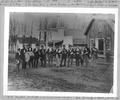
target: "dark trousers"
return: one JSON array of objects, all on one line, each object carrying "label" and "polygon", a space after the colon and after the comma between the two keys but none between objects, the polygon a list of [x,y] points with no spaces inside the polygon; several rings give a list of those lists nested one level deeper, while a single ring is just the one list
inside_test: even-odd
[{"label": "dark trousers", "polygon": [[80,61],[79,63],[80,59],[78,58],[76,58],[76,66],[79,66]]},{"label": "dark trousers", "polygon": [[26,63],[24,59],[22,62],[22,69],[26,69]]},{"label": "dark trousers", "polygon": [[68,64],[68,68],[71,64],[72,66],[73,60],[73,58],[72,57],[68,57],[68,63],[67,61]]},{"label": "dark trousers", "polygon": [[70,57],[68,57],[68,63],[67,61],[68,64],[68,68],[70,64]]},{"label": "dark trousers", "polygon": [[83,64],[83,59],[84,58],[80,57],[80,62],[82,66]]},{"label": "dark trousers", "polygon": [[36,59],[38,58],[34,59],[34,67],[37,68],[38,66],[38,59]]},{"label": "dark trousers", "polygon": [[50,59],[50,65],[54,65],[53,64],[54,59],[53,56],[50,56],[49,61]]},{"label": "dark trousers", "polygon": [[46,57],[41,57],[41,65],[42,67],[46,67]]},{"label": "dark trousers", "polygon": [[29,62],[29,68],[33,68],[34,66],[34,59],[30,59]]}]

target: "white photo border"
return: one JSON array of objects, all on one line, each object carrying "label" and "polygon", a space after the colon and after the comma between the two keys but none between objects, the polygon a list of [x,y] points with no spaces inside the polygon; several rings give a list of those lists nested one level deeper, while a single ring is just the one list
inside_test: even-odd
[{"label": "white photo border", "polygon": [[[70,8],[64,7],[5,7],[4,25],[4,58],[3,75],[3,95],[6,96],[45,96],[62,97],[117,97],[117,64],[118,58],[117,60],[118,50],[118,8],[74,8],[68,7]],[[113,82],[113,93],[90,93],[84,92],[80,93],[76,92],[49,92],[27,91],[8,91],[8,49],[9,31],[9,21],[10,13],[13,12],[21,12],[38,13],[75,13],[92,14],[114,14],[115,16],[115,25],[114,48],[114,59]]]}]

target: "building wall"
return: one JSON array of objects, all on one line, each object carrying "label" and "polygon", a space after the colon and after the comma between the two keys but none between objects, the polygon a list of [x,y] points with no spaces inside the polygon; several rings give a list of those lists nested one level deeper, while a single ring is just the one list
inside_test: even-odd
[{"label": "building wall", "polygon": [[65,35],[63,44],[67,46],[66,47],[67,49],[69,45],[73,45],[73,37],[71,36],[66,36]]},{"label": "building wall", "polygon": [[[52,29],[53,28],[47,30],[47,40],[48,42],[54,40],[63,40],[64,34],[64,29],[62,28],[54,28]],[[43,35],[44,35],[44,34],[43,33]]]},{"label": "building wall", "polygon": [[16,44],[17,48],[23,49],[21,48],[23,48],[23,44],[18,41],[20,40],[17,40],[17,46]]},{"label": "building wall", "polygon": [[84,31],[84,29],[79,30],[81,29],[66,29],[65,32],[65,36],[72,36],[74,38],[72,39],[77,38],[84,38],[85,39],[86,38],[84,34],[85,29]]},{"label": "building wall", "polygon": [[[114,33],[112,29],[109,25],[105,20],[95,20],[92,25],[87,34],[86,40],[89,47],[91,47],[92,42],[91,44],[92,40],[93,41],[95,45],[95,46],[99,43],[97,43],[96,39],[100,38],[104,39],[105,43],[105,52],[108,50],[112,51],[113,53],[114,49]],[[109,47],[111,48],[108,48]]]}]

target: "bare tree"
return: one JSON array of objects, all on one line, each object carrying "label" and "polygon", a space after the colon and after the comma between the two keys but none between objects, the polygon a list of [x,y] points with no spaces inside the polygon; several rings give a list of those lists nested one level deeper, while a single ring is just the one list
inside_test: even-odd
[{"label": "bare tree", "polygon": [[30,46],[32,44],[32,40],[33,30],[33,21],[31,24],[31,29],[30,40]]},{"label": "bare tree", "polygon": [[9,47],[11,51],[12,49],[12,37],[13,31],[12,33],[13,29],[12,27],[13,27],[12,19],[10,17],[10,21],[9,24],[10,22],[9,27]]},{"label": "bare tree", "polygon": [[17,36],[17,21],[13,18],[14,19],[10,18],[10,22],[9,29],[10,33],[9,31],[10,35],[9,42],[10,50],[15,51],[16,50]]},{"label": "bare tree", "polygon": [[38,30],[39,32],[39,43],[41,40],[41,35],[42,23],[41,18],[40,18]]},{"label": "bare tree", "polygon": [[22,40],[24,46],[25,40],[25,39],[27,32],[27,27],[26,23],[22,23],[22,27],[23,35]]},{"label": "bare tree", "polygon": [[[43,21],[43,24],[42,22],[42,18],[40,18],[39,26],[38,31],[39,29],[39,43],[41,40],[42,35],[43,37],[43,39],[46,45],[47,45],[47,35],[48,23],[48,19],[45,17]],[[41,31],[42,29],[43,33]]]},{"label": "bare tree", "polygon": [[44,25],[44,30],[45,28],[44,36],[44,40],[46,43],[47,34],[48,24],[48,20],[45,16]]}]

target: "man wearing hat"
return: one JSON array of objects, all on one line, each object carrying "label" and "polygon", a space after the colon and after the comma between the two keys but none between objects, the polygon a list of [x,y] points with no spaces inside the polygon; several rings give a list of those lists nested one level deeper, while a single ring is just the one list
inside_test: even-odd
[{"label": "man wearing hat", "polygon": [[15,56],[17,68],[18,68],[18,73],[19,71],[20,61],[21,57],[20,48],[18,48],[18,49]]},{"label": "man wearing hat", "polygon": [[41,66],[46,67],[46,49],[45,51],[43,44],[41,47],[40,54]]},{"label": "man wearing hat", "polygon": [[72,58],[73,52],[70,44],[67,52],[68,59],[67,64],[68,62],[68,68],[72,62],[73,56]]},{"label": "man wearing hat", "polygon": [[25,58],[25,54],[27,50],[26,51],[25,45],[23,45],[23,49],[21,49],[21,55],[22,65],[22,69],[26,69],[26,63]]},{"label": "man wearing hat", "polygon": [[64,62],[63,66],[66,66],[67,52],[67,51],[65,47],[65,45],[63,45],[63,48],[61,52],[61,61],[60,65],[61,67],[63,62]]}]

